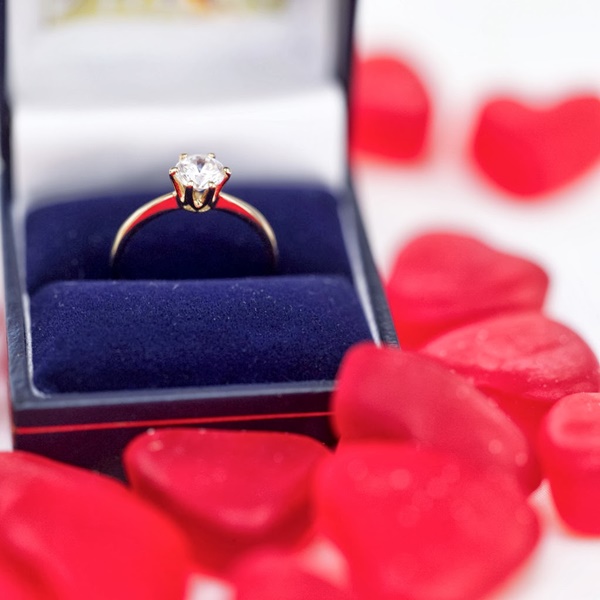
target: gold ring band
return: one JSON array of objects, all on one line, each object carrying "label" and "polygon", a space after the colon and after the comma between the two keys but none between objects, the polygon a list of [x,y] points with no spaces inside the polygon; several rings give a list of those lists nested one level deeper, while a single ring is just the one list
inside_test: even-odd
[{"label": "gold ring band", "polygon": [[168,171],[175,190],[163,195],[145,204],[132,213],[121,225],[114,239],[110,254],[110,264],[113,275],[125,247],[135,232],[151,220],[167,212],[182,209],[197,213],[206,212],[213,209],[227,212],[243,219],[254,227],[267,244],[273,269],[277,267],[279,255],[277,239],[271,226],[262,213],[242,199],[220,192],[231,175],[231,171],[216,160],[215,155],[211,153],[206,155],[197,154],[191,155],[181,154],[177,165]]}]

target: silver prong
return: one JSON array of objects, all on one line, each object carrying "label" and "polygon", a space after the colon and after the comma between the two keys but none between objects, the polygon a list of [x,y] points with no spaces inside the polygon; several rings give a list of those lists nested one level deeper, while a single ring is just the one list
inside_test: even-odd
[{"label": "silver prong", "polygon": [[211,152],[206,155],[206,157],[211,159],[215,159],[215,157],[216,157],[214,153]]},{"label": "silver prong", "polygon": [[186,159],[188,155],[187,153],[181,153],[179,156],[179,161],[182,161]]}]

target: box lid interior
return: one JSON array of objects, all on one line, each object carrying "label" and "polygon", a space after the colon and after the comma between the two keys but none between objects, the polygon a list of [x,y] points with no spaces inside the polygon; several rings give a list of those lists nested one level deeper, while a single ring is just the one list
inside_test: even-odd
[{"label": "box lid interior", "polygon": [[25,208],[49,198],[68,198],[129,187],[137,190],[141,180],[147,188],[164,185],[165,171],[180,152],[213,151],[225,159],[239,180],[309,180],[333,186],[343,183],[346,173],[346,73],[353,5],[352,0],[215,0],[206,3],[199,0],[35,0],[6,2],[7,49],[5,93],[11,108],[13,195]]}]

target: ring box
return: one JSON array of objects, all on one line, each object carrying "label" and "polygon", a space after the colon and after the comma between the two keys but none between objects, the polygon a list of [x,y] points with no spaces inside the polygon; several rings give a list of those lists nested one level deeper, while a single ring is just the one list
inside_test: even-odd
[{"label": "ring box", "polygon": [[[3,71],[3,157],[2,202],[5,288],[10,390],[14,447],[121,477],[120,452],[131,438],[150,427],[201,426],[271,429],[304,433],[330,443],[329,400],[340,359],[352,344],[365,340],[395,345],[396,337],[351,186],[347,158],[347,115],[354,1],[307,0],[171,0],[136,1],[3,0],[0,5],[6,43]],[[253,228],[227,214],[172,214],[143,226],[122,255],[123,278],[114,281],[109,268],[110,245],[121,222],[139,206],[170,189],[168,172],[181,152],[214,152],[234,173],[226,189],[259,209],[271,223],[279,241],[281,257],[277,273],[267,270],[268,256]]]}]

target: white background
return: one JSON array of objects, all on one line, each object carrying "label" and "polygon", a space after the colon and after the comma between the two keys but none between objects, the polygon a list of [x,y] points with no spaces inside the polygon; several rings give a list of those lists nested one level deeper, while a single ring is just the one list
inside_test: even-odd
[{"label": "white background", "polygon": [[[535,203],[519,203],[490,186],[464,158],[477,108],[484,99],[498,92],[511,93],[521,99],[551,102],[580,91],[600,92],[600,3],[591,0],[365,0],[360,3],[358,24],[359,46],[364,53],[390,51],[409,61],[424,78],[433,98],[434,115],[429,157],[419,166],[359,165],[355,172],[359,195],[376,259],[383,273],[388,273],[394,253],[409,237],[438,226],[472,233],[498,247],[526,255],[541,263],[552,277],[548,309],[551,315],[575,328],[600,354],[600,166],[568,188]],[[597,600],[600,596],[600,539],[585,539],[567,531],[558,521],[544,487],[534,498],[544,529],[542,540],[531,560],[503,589],[493,596],[494,600]]]},{"label": "white background", "polygon": [[[598,222],[600,214],[600,168],[587,175],[566,190],[534,204],[517,203],[487,184],[464,159],[477,105],[491,93],[508,91],[524,98],[556,99],[579,90],[600,91],[600,5],[594,0],[362,0],[358,22],[359,47],[366,52],[389,50],[409,60],[420,72],[431,90],[435,111],[428,159],[418,166],[398,166],[373,163],[358,166],[355,173],[360,199],[376,259],[382,272],[387,273],[394,253],[410,236],[437,226],[471,232],[502,248],[524,254],[540,262],[551,274],[552,284],[548,306],[550,314],[577,329],[600,354],[600,288]],[[534,498],[545,530],[540,545],[527,565],[493,596],[494,600],[597,600],[600,596],[600,541],[576,536],[564,529],[556,517],[544,488]],[[222,588],[200,585],[196,598],[224,598]],[[0,446],[9,447],[7,426],[0,434]],[[7,424],[6,406],[0,420]]]}]

